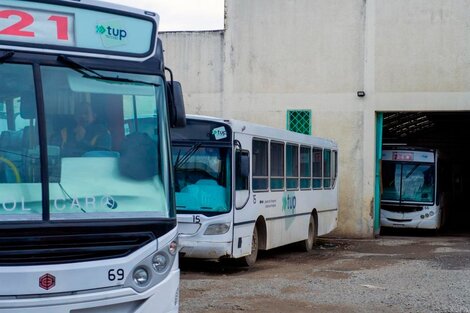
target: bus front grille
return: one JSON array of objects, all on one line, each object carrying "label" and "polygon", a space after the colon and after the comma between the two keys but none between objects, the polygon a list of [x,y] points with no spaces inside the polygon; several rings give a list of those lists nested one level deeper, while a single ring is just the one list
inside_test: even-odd
[{"label": "bus front grille", "polygon": [[386,211],[400,213],[406,213],[419,212],[423,210],[423,206],[418,206],[392,205],[382,205],[381,208],[382,209]]},{"label": "bus front grille", "polygon": [[134,251],[156,239],[152,232],[133,232],[131,233],[105,233],[83,234],[46,235],[26,236],[6,236],[4,235],[0,237],[0,266],[54,264],[90,261],[122,257],[128,255]]},{"label": "bus front grille", "polygon": [[401,223],[405,223],[410,222],[413,220],[411,219],[396,219],[388,218],[386,219],[392,222]]}]

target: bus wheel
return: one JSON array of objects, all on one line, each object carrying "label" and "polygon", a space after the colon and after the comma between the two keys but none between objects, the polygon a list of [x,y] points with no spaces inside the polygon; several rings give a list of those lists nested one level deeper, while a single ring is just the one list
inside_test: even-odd
[{"label": "bus wheel", "polygon": [[259,242],[258,241],[258,233],[256,225],[254,228],[252,240],[251,254],[241,258],[240,261],[241,261],[241,265],[244,266],[250,267],[254,265],[257,259]]},{"label": "bus wheel", "polygon": [[308,229],[308,238],[301,242],[302,251],[303,250],[307,252],[313,251],[312,250],[316,242],[316,233],[314,220],[313,216],[310,216],[310,219]]}]

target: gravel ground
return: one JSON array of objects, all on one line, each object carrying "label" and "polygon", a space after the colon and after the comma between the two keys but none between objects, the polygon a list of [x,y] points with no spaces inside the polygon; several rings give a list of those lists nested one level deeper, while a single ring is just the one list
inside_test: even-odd
[{"label": "gravel ground", "polygon": [[180,311],[184,313],[211,312],[293,312],[297,313],[310,312],[409,312],[470,313],[470,236],[451,237],[416,236],[412,237],[384,237],[374,240],[348,240],[322,239],[318,247],[310,253],[299,252],[295,246],[289,246],[262,253],[254,268],[247,269],[215,262],[203,262],[195,260],[182,260]]}]

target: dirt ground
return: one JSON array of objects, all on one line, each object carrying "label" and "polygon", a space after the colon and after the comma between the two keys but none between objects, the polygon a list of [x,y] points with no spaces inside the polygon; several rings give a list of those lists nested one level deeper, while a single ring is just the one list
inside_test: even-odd
[{"label": "dirt ground", "polygon": [[293,313],[316,312],[415,312],[470,313],[470,235],[452,236],[419,235],[405,237],[389,236],[373,240],[353,240],[321,239],[316,249],[309,253],[301,252],[293,245],[261,253],[255,267],[248,269],[222,263],[182,259],[181,264],[180,313],[215,312],[221,313],[230,312],[286,312]]}]

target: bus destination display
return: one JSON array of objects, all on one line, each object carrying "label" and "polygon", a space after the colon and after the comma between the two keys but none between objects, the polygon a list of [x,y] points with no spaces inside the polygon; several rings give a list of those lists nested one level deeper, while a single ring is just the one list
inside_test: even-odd
[{"label": "bus destination display", "polygon": [[13,41],[59,45],[75,46],[74,31],[74,15],[70,14],[55,12],[49,12],[30,9],[10,8],[11,7],[0,6],[0,39]]},{"label": "bus destination display", "polygon": [[68,6],[62,6],[40,3],[33,1],[3,0],[0,6],[0,49],[4,44],[17,45],[20,49],[25,46],[39,49],[54,48],[60,46],[65,50],[113,55],[124,55],[141,57],[149,55],[153,52],[158,18],[119,15],[114,12],[99,11]]}]

